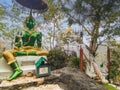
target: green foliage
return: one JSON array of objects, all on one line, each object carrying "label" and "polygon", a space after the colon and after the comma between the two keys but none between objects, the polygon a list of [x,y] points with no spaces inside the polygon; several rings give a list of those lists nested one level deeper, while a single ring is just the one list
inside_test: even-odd
[{"label": "green foliage", "polygon": [[82,0],[77,0],[75,3],[74,7],[76,12],[76,13],[80,13],[82,8],[81,9],[82,5]]},{"label": "green foliage", "polygon": [[15,17],[17,16],[17,18],[20,14],[19,10],[14,6],[13,6],[11,11],[14,13]]},{"label": "green foliage", "polygon": [[55,0],[48,0],[49,2],[50,3],[51,3]]},{"label": "green foliage", "polygon": [[65,7],[62,7],[61,10],[65,12],[71,11],[71,10]]},{"label": "green foliage", "polygon": [[[79,68],[80,60],[81,59],[74,54],[73,53],[70,57],[70,65],[75,68]],[[83,59],[83,68],[86,68],[86,63]]]},{"label": "green foliage", "polygon": [[2,58],[2,54],[0,52],[0,58]]},{"label": "green foliage", "polygon": [[69,26],[70,26],[74,23],[73,19],[69,18],[68,21]]},{"label": "green foliage", "polygon": [[[5,6],[1,4],[0,11],[0,30],[1,34],[0,32],[0,38],[3,37],[5,37],[3,38],[11,42],[9,43],[11,44],[8,44],[12,46],[12,42],[14,39],[14,30],[16,32],[18,28],[16,25],[17,24],[12,24],[17,22],[18,23],[21,21],[16,19],[18,19],[17,16],[21,14],[19,13],[20,14],[15,14],[19,12],[18,11],[14,6],[13,4],[12,7],[5,5]],[[8,9],[9,7],[9,11]]]},{"label": "green foliage", "polygon": [[113,81],[117,81],[116,80],[117,75],[120,75],[120,71],[118,70],[119,66],[119,64],[115,61],[111,61],[110,65],[111,64],[110,68],[112,69],[110,69],[109,78],[113,80]]},{"label": "green foliage", "polygon": [[72,56],[71,59],[71,63],[72,67],[79,68],[79,64],[80,58],[76,57],[77,56]]},{"label": "green foliage", "polygon": [[57,4],[53,4],[53,2],[52,4],[53,0],[49,0],[48,2],[48,6],[49,10],[45,13],[43,15],[45,20],[52,20],[52,17],[53,19],[58,11]]},{"label": "green foliage", "polygon": [[107,84],[103,84],[104,88],[106,88],[108,90],[116,90],[118,89],[112,86]]},{"label": "green foliage", "polygon": [[[94,57],[98,47],[97,45],[101,45],[104,40],[100,38],[108,39],[110,39],[108,38],[113,37],[113,35],[110,34],[114,32],[115,32],[114,35],[115,37],[117,33],[118,36],[119,34],[117,32],[120,32],[119,27],[119,23],[120,9],[119,11],[120,4],[119,0],[73,0],[67,0],[66,2],[62,2],[62,0],[60,0],[62,3],[62,8],[63,12],[65,12],[68,17],[68,22],[71,24],[71,20],[73,20],[74,20],[73,24],[76,23],[82,26],[82,30],[84,30],[90,39],[90,50],[92,50],[93,54]],[[102,43],[98,44],[99,42],[97,41],[99,41]],[[73,3],[70,2],[74,2],[75,3]],[[70,4],[68,3],[72,3],[71,4]],[[71,19],[70,21],[69,18]],[[117,28],[118,26],[118,29],[115,28]],[[89,29],[88,27],[89,25]]]},{"label": "green foliage", "polygon": [[2,22],[0,22],[0,30],[3,30],[5,28],[5,24]]},{"label": "green foliage", "polygon": [[[2,19],[4,19],[3,14],[4,16],[5,12],[1,6],[0,9],[0,20],[4,20]],[[3,30],[5,27],[5,23],[4,23],[1,21],[0,22],[0,30]]]},{"label": "green foliage", "polygon": [[111,57],[110,68],[109,79],[115,82],[116,80],[117,82],[117,78],[119,74],[120,76],[120,71],[118,70],[120,67],[120,44],[116,43],[116,41],[113,41],[109,43],[113,48],[111,48]]},{"label": "green foliage", "polygon": [[48,62],[51,66],[51,68],[52,70],[61,68],[66,66],[66,56],[67,56],[65,52],[61,50],[63,49],[56,47],[54,49],[50,50],[48,57]]},{"label": "green foliage", "polygon": [[0,15],[4,15],[5,13],[5,12],[1,6],[0,8]]},{"label": "green foliage", "polygon": [[79,68],[79,63],[80,59],[81,58],[77,57],[76,52],[72,51],[67,57],[67,66],[69,66],[75,68]]}]

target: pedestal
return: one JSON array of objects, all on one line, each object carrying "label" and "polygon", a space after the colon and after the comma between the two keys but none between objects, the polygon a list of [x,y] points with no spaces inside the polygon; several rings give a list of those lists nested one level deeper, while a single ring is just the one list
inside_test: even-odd
[{"label": "pedestal", "polygon": [[[33,73],[34,74],[35,74],[35,70],[36,70],[35,64],[37,61],[37,59],[38,61],[40,57],[43,57],[47,59],[47,57],[45,56],[20,56],[16,57],[16,59],[20,67],[23,71],[23,75],[27,74],[29,72]],[[11,67],[7,64],[6,60],[3,59],[5,58],[1,58],[0,61],[0,79],[5,79],[9,77],[12,73]]]}]

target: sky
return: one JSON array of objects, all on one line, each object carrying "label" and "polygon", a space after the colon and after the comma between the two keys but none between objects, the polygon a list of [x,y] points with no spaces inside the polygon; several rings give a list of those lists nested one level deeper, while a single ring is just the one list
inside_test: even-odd
[{"label": "sky", "polygon": [[[10,7],[12,7],[12,0],[0,0],[0,5],[1,5],[5,6],[7,11],[10,12],[11,12],[11,9]],[[72,25],[72,29],[75,31],[82,31],[82,27],[77,24],[73,24],[75,25]],[[83,40],[85,44],[89,45],[90,38],[88,37],[84,34]],[[62,27],[63,30],[67,29],[68,25],[68,24],[63,21],[65,20],[61,20],[60,23],[62,23],[62,24],[63,29]],[[39,23],[43,22],[42,16],[41,19],[39,16],[39,19],[38,18],[38,16],[34,15],[34,17],[37,21],[38,19],[39,21],[37,22],[41,22]],[[17,25],[22,26],[23,25],[22,22],[20,23],[14,23]],[[20,14],[21,17],[23,15],[24,18],[28,15]],[[120,37],[118,38],[117,36],[116,40],[120,41]],[[13,24],[12,22],[11,24]],[[13,13],[11,13],[11,14],[12,14]],[[24,19],[23,18],[23,20],[24,20]],[[7,19],[7,21],[8,21],[8,20]],[[64,22],[64,23],[63,24],[63,22]],[[10,25],[10,24],[9,23],[9,25]],[[44,29],[45,29],[45,28],[44,27]],[[42,31],[42,30],[41,29],[41,31]]]},{"label": "sky", "polygon": [[10,0],[0,0],[0,4],[2,4],[8,6],[12,4],[12,1]]},{"label": "sky", "polygon": [[[10,7],[12,5],[12,0],[0,0],[0,6],[1,4],[7,7],[6,9],[9,11]],[[75,24],[74,26],[71,27],[74,28],[75,30],[79,30],[80,29],[80,27],[79,28],[77,24]],[[66,24],[64,23],[64,25],[67,28],[68,24]],[[63,23],[63,22],[62,23]]]},{"label": "sky", "polygon": [[[0,6],[1,4],[7,7],[6,9],[9,10],[11,5],[12,5],[12,0],[0,0]],[[79,25],[75,24],[75,25],[71,27],[75,29],[75,30],[79,30],[81,28],[77,26]],[[66,29],[68,25],[69,24],[65,24]]]},{"label": "sky", "polygon": [[[1,4],[6,7],[6,9],[7,11],[11,12],[10,8],[12,6],[12,0],[0,0],[0,6]],[[81,31],[82,30],[82,27],[77,24],[72,25],[72,28],[74,31]],[[68,23],[65,23],[64,20],[59,23],[62,23],[62,26],[63,28],[62,29],[64,30],[67,29],[68,26]],[[37,16],[34,16],[35,19],[40,21],[40,24],[42,22],[42,18],[40,18],[38,19],[38,17]],[[83,39],[85,43],[89,43],[87,42],[88,41],[86,37],[85,38],[83,37]],[[23,14],[23,17],[26,17],[26,15]],[[15,24],[19,24],[19,23],[15,23]],[[12,14],[12,13],[9,13]],[[22,14],[21,15],[22,15]],[[19,15],[20,16],[20,15]],[[24,20],[24,19],[23,20]],[[64,22],[64,23],[63,23]],[[21,23],[20,23],[21,24]]]},{"label": "sky", "polygon": [[[15,27],[11,27],[12,24],[16,25],[16,28],[17,26],[23,27],[23,22],[27,15],[28,16],[29,14],[26,15],[25,13],[20,13],[19,17],[23,17],[23,18],[21,18],[21,20],[18,23],[15,22],[15,24],[14,21],[11,22],[11,19],[14,19],[14,15],[13,15],[13,12],[11,12],[11,7],[12,7],[12,0],[0,0],[0,6],[4,7],[5,11],[7,11],[7,14],[6,15],[9,15],[7,16],[7,19],[1,21],[5,23],[9,23],[6,25],[6,27],[10,27],[11,29]],[[42,22],[42,17],[41,18],[39,17],[39,19],[38,19],[38,16],[34,14],[33,14],[33,16],[35,18],[35,20],[41,23]],[[0,37],[0,40],[4,41],[4,38],[1,33],[1,35],[2,37]],[[43,33],[43,29],[44,29],[44,32],[46,28],[42,28],[42,30],[39,30],[42,31],[43,34],[45,34]],[[13,18],[9,18],[9,16],[12,16]],[[9,32],[6,30],[6,31]],[[39,21],[38,20],[39,20]],[[9,43],[9,42],[8,43]],[[9,45],[9,44],[8,45]]]},{"label": "sky", "polygon": [[13,1],[10,0],[0,0],[0,3],[9,4]]}]

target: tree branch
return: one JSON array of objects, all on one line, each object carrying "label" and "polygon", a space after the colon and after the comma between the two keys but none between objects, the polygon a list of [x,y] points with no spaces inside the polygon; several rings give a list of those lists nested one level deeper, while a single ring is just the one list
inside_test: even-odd
[{"label": "tree branch", "polygon": [[89,35],[91,35],[91,34],[87,28],[77,19],[73,16],[71,14],[67,13],[67,15],[73,19],[80,24]]},{"label": "tree branch", "polygon": [[[77,19],[73,16],[67,12],[66,13],[67,15],[72,18],[81,25],[88,34],[91,35],[91,34],[87,28]],[[60,2],[62,6],[63,8],[64,6],[61,0],[60,1]]]}]

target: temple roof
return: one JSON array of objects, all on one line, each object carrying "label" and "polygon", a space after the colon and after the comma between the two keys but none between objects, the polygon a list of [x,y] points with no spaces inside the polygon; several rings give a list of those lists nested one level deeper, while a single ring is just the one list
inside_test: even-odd
[{"label": "temple roof", "polygon": [[72,30],[71,26],[67,26],[69,27],[64,31],[64,34],[69,34],[67,33],[72,34],[73,34],[73,30]]}]

